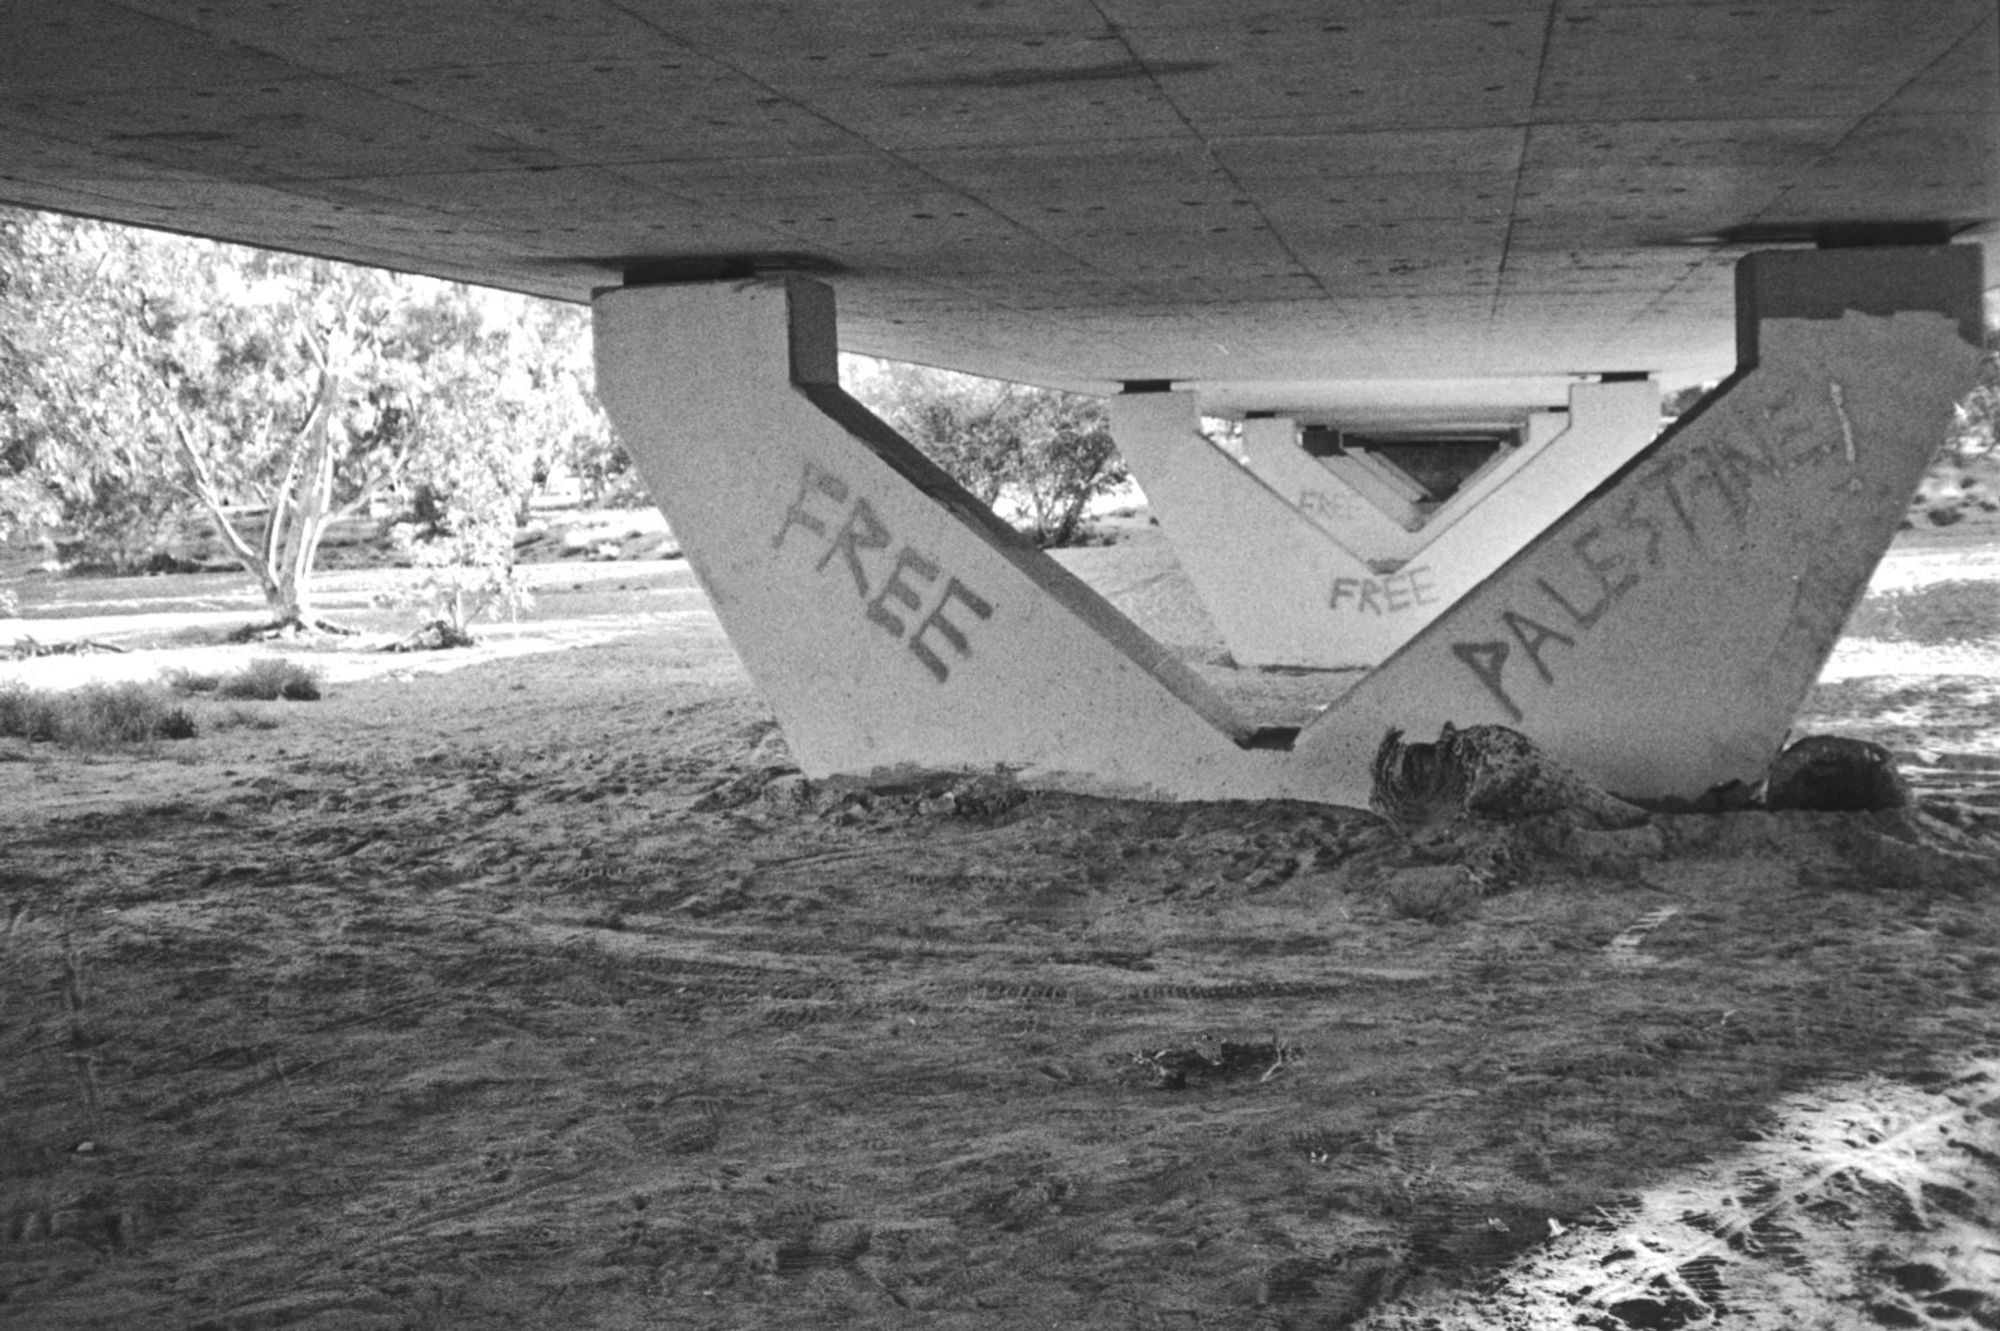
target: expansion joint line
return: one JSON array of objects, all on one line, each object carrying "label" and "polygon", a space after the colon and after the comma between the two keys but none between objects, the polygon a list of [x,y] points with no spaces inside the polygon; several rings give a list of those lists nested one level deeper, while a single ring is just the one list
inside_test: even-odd
[{"label": "expansion joint line", "polygon": [[1520,131],[1520,152],[1509,202],[1506,231],[1502,241],[1500,259],[1494,277],[1494,286],[1489,309],[1489,328],[1498,321],[1503,294],[1507,282],[1525,176],[1528,169],[1537,116],[1543,102],[1560,6],[1559,0],[1550,0],[1541,38],[1541,46],[1536,65],[1535,85],[1530,100],[1526,120]]},{"label": "expansion joint line", "polygon": [[1091,5],[1111,35],[1118,41],[1133,65],[1144,73],[1147,81],[1191,136],[1201,145],[1205,159],[1227,182],[1236,197],[1248,200],[1260,224],[1278,247],[1294,270],[1308,277],[1324,298],[1338,310],[1336,298],[1319,273],[1306,266],[1290,243],[1237,175],[1217,154],[1208,138],[1172,97],[1151,67],[1135,48],[1124,30],[1103,8],[1097,0],[1091,0]]}]

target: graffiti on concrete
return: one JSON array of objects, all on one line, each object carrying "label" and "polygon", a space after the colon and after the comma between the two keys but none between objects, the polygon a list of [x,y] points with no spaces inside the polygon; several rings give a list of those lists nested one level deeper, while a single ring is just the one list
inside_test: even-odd
[{"label": "graffiti on concrete", "polygon": [[[1840,457],[1849,468],[1855,463],[1855,436],[1842,390],[1836,384],[1825,398],[1795,391],[1773,401],[1737,432],[1661,453],[1607,495],[1609,516],[1567,537],[1555,537],[1530,556],[1536,573],[1495,608],[1490,637],[1453,641],[1451,652],[1516,723],[1525,717],[1518,697],[1526,669],[1544,686],[1555,686],[1563,654],[1572,651],[1671,554],[1711,564],[1735,558],[1750,530],[1757,483]],[[1827,616],[1816,608],[1841,599],[1817,587],[1794,611],[1806,639],[1827,641]]]},{"label": "graffiti on concrete", "polygon": [[[844,569],[861,600],[866,621],[906,644],[909,651],[939,683],[947,681],[951,670],[945,650],[962,659],[972,655],[965,617],[983,621],[992,617],[995,606],[954,576],[946,575],[938,562],[907,544],[898,544],[876,508],[838,475],[809,461],[804,464],[800,486],[771,542],[773,549],[783,548],[793,530],[801,530],[826,544],[814,564],[815,572]],[[942,578],[942,591],[932,593]]]},{"label": "graffiti on concrete", "polygon": [[[1862,579],[1853,572],[1860,561],[1848,559],[1824,559],[1816,562],[1798,577],[1780,629],[1768,657],[1752,678],[1755,686],[1766,693],[1822,663],[1843,631],[1862,588]],[[1819,549],[1841,552],[1853,533],[1833,515],[1821,527],[1815,539]]]},{"label": "graffiti on concrete", "polygon": [[1377,577],[1335,577],[1328,604],[1330,609],[1377,616],[1401,614],[1425,606],[1436,604],[1440,598],[1428,565],[1421,565]]},{"label": "graffiti on concrete", "polygon": [[1316,489],[1307,489],[1300,492],[1296,505],[1301,512],[1321,522],[1338,523],[1354,517],[1358,511],[1357,500],[1352,496],[1326,492]]}]

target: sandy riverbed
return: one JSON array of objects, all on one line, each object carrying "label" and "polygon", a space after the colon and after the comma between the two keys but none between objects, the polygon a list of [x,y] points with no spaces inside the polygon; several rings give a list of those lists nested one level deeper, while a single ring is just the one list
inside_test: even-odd
[{"label": "sandy riverbed", "polygon": [[[680,563],[549,565],[534,613],[470,652],[395,657],[345,646],[311,654],[331,684],[321,703],[202,705],[203,734],[149,753],[80,755],[0,740],[0,1316],[11,1328],[772,1327],[2000,1327],[2000,925],[1988,822],[2000,745],[1994,647],[1844,642],[1805,720],[1811,728],[1880,737],[1908,753],[1929,804],[1917,818],[1740,814],[1583,839],[1533,827],[1411,840],[1364,813],[1304,807],[1162,807],[954,786],[820,796],[785,775],[785,749]],[[4,668],[41,681],[239,662],[252,651],[195,640],[256,610],[230,578],[24,584],[22,632],[99,636],[140,651]],[[1255,707],[1297,707],[1291,688],[1230,678],[1170,567],[1144,539],[1076,556],[1081,571]],[[1878,580],[2000,576],[1991,552],[1909,544]],[[336,575],[327,608],[386,638],[409,616],[371,608],[380,572]],[[1163,1085],[1161,1049],[1210,1059],[1216,1074]]]}]

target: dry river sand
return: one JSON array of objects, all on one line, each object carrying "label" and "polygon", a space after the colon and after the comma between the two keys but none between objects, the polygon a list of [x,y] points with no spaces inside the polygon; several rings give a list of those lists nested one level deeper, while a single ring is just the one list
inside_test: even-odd
[{"label": "dry river sand", "polygon": [[[1295,805],[1154,807],[942,781],[875,793],[806,786],[680,563],[541,567],[536,612],[470,651],[393,657],[348,644],[287,652],[326,671],[320,703],[195,703],[201,736],[146,752],[82,754],[0,739],[0,1327],[51,1328],[1324,1328],[2000,1327],[2000,800],[2000,652],[1845,642],[1805,725],[1886,740],[1903,752],[1924,801],[1912,815],[1691,815],[1612,835],[1546,823],[1402,836],[1367,813]],[[239,579],[22,582],[25,633],[100,637],[141,651],[0,667],[30,681],[240,665],[255,649],[197,642],[255,613]],[[1233,678],[1168,561],[1143,536],[1076,561],[1134,614],[1275,721],[1313,702],[1295,679]],[[1993,577],[1992,551],[1908,549],[1882,578]],[[409,621],[369,607],[387,572],[332,575],[330,611],[381,633]]]}]

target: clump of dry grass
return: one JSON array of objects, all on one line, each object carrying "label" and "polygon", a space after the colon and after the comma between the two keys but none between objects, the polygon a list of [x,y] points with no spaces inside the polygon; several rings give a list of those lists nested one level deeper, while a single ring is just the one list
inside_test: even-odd
[{"label": "clump of dry grass", "polygon": [[219,716],[211,717],[207,723],[212,731],[223,731],[241,729],[264,731],[277,729],[281,723],[277,718],[263,711],[238,706],[230,708]]},{"label": "clump of dry grass", "polygon": [[1868,595],[1850,618],[1845,630],[1849,636],[1891,641],[1906,641],[1930,644],[1959,641],[1974,641],[2000,637],[2000,581],[1950,580],[1905,591],[1884,592]]},{"label": "clump of dry grass", "polygon": [[192,738],[198,731],[194,719],[162,685],[129,681],[115,684],[92,684],[70,690],[32,689],[20,684],[0,686],[0,735],[87,749],[151,743],[163,740]]},{"label": "clump of dry grass", "polygon": [[231,674],[209,674],[183,670],[170,671],[165,677],[167,687],[182,695],[210,694],[223,699],[271,701],[316,701],[323,696],[321,671],[281,657],[259,657]]},{"label": "clump of dry grass", "polygon": [[1490,890],[1488,885],[1461,864],[1406,866],[1389,873],[1379,886],[1393,916],[1436,924],[1452,923],[1471,915]]}]

